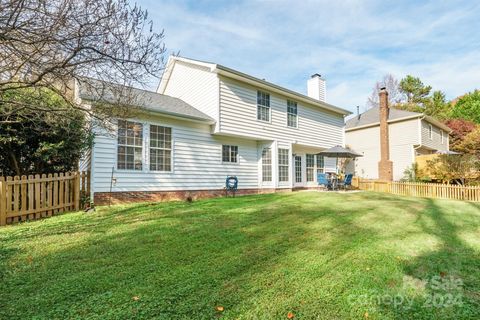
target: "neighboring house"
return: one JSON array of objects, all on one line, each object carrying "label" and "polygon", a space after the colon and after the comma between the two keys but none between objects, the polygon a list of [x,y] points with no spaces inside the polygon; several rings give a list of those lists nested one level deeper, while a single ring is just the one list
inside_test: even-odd
[{"label": "neighboring house", "polygon": [[[123,200],[137,199],[152,200],[200,195],[215,195],[223,193],[226,176],[238,176],[240,193],[270,192],[280,189],[315,186],[317,172],[335,171],[335,160],[315,155],[320,151],[336,145],[344,145],[344,116],[351,113],[325,102],[325,80],[315,73],[308,81],[308,96],[281,87],[271,83],[217,64],[176,57],[170,57],[156,93],[133,89],[138,95],[137,105],[144,110],[134,118],[125,120],[119,119],[117,125],[110,131],[100,130],[96,135],[93,148],[81,163],[81,169],[91,169],[93,195],[96,203],[104,203],[108,199],[113,172],[112,198]],[[80,96],[87,105],[93,98],[80,88]]]},{"label": "neighboring house", "polygon": [[[386,139],[385,144],[388,151],[385,160],[391,162],[391,177],[395,180],[400,180],[404,175],[405,170],[413,164],[417,155],[436,153],[444,153],[449,151],[449,138],[450,128],[433,118],[420,113],[405,111],[385,106],[387,119],[386,124],[387,134],[381,134],[381,107],[375,107],[346,121],[345,135],[346,139],[346,145],[364,155],[355,160],[349,170],[354,172],[358,176],[370,179],[377,179],[382,178],[380,165],[382,150],[382,138]],[[385,180],[390,180],[387,172]]]}]

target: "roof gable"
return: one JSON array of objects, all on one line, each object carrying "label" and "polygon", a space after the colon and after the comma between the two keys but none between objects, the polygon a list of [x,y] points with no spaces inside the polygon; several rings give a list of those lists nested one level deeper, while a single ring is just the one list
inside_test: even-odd
[{"label": "roof gable", "polygon": [[[379,107],[373,107],[365,112],[346,121],[346,129],[352,129],[358,127],[360,127],[377,124],[380,122],[380,112]],[[424,115],[421,113],[413,112],[397,109],[391,107],[389,110],[389,114],[388,121],[393,121],[403,119],[413,118],[417,117],[421,117]]]},{"label": "roof gable", "polygon": [[158,92],[164,92],[168,81],[174,68],[173,67],[176,61],[180,61],[184,63],[196,65],[209,69],[209,71],[247,83],[255,85],[268,90],[274,91],[281,94],[307,103],[342,115],[348,115],[352,113],[347,110],[312,98],[308,96],[280,86],[270,82],[266,81],[236,70],[214,63],[181,57],[171,56],[168,61],[166,69],[159,84]]}]

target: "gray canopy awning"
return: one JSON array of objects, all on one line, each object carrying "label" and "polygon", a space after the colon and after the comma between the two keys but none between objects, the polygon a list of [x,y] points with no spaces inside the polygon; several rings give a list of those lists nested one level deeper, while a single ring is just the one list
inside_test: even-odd
[{"label": "gray canopy awning", "polygon": [[337,158],[351,158],[362,157],[363,155],[350,149],[342,147],[338,145],[322,151],[318,154],[328,157]]}]

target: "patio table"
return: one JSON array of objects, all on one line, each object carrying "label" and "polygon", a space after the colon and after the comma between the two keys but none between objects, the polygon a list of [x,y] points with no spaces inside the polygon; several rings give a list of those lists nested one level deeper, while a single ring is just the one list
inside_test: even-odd
[{"label": "patio table", "polygon": [[330,186],[331,190],[336,190],[338,186],[338,177],[336,173],[328,173],[328,179],[330,183]]}]

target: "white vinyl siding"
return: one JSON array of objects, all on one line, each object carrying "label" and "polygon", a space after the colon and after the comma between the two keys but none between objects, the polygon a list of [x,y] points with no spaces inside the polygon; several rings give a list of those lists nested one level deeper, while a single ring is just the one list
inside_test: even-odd
[{"label": "white vinyl siding", "polygon": [[347,131],[345,134],[346,140],[346,144],[355,151],[363,154],[363,157],[356,158],[354,162],[354,171],[355,175],[365,178],[372,179],[378,179],[378,163],[380,159],[380,133],[379,126],[372,127],[351,131]]},{"label": "white vinyl siding", "polygon": [[87,149],[80,159],[79,164],[79,170],[82,171],[87,171],[91,170],[91,162],[92,154],[91,149]]},{"label": "white vinyl siding", "polygon": [[[172,128],[172,154],[173,162],[172,171],[166,172],[150,171],[148,161],[148,151],[144,149],[144,157],[147,161],[142,171],[116,170],[116,155],[117,141],[115,132],[111,133],[101,130],[96,132],[94,147],[93,171],[94,175],[92,188],[94,192],[108,192],[110,184],[113,166],[116,182],[113,186],[113,192],[136,191],[165,191],[223,189],[225,182],[225,177],[230,175],[237,176],[239,180],[239,188],[245,189],[258,187],[259,176],[257,146],[256,141],[230,137],[223,137],[211,135],[209,125],[190,122],[163,117],[150,117],[134,121],[143,123],[144,128],[148,129],[150,124],[165,126]],[[221,163],[222,154],[222,145],[235,145],[239,147],[238,164]],[[146,131],[145,136],[148,141],[149,135]],[[144,140],[144,145],[148,146],[149,142]]]},{"label": "white vinyl siding", "polygon": [[[435,126],[424,120],[422,120],[421,122],[422,134],[421,132],[422,140],[422,145],[435,150],[447,151],[449,149],[448,144],[448,135],[446,134],[444,138],[444,142],[442,144],[442,137],[441,135],[442,129]],[[431,132],[430,130],[431,127]]]},{"label": "white vinyl siding", "polygon": [[411,166],[414,161],[414,146],[419,145],[418,120],[416,119],[412,120],[390,123],[389,125],[390,147],[390,158],[393,163],[393,179],[396,180],[403,178],[405,169]]},{"label": "white vinyl siding", "polygon": [[222,76],[220,82],[220,132],[247,137],[258,140],[275,140],[321,148],[327,148],[343,144],[343,128],[344,124],[343,115],[332,112],[315,106],[297,103],[299,129],[286,126],[287,122],[287,98],[270,92],[270,122],[257,121],[257,88]]},{"label": "white vinyl siding", "polygon": [[[168,79],[161,81],[167,81],[166,87],[164,92],[158,92],[163,94],[179,98],[208,115],[214,119],[218,119],[219,115],[219,81],[217,75],[213,73],[207,68],[188,63],[181,61],[177,61],[174,66]],[[215,129],[218,130],[218,121]]]}]

